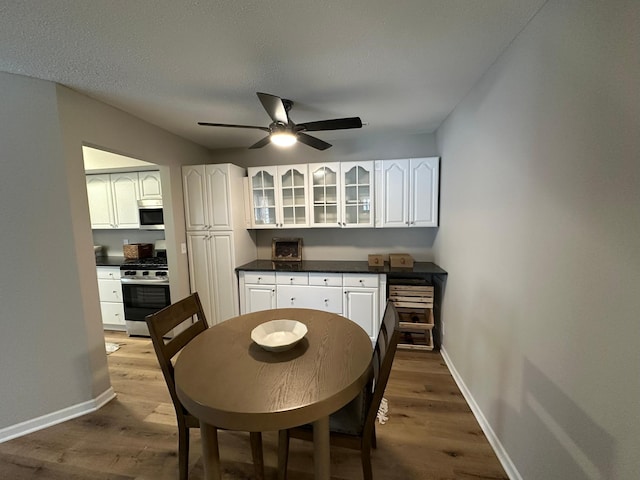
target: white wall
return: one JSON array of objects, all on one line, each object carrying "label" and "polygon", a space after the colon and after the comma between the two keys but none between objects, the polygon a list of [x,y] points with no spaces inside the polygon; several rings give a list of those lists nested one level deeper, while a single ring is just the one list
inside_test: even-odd
[{"label": "white wall", "polygon": [[0,405],[0,431],[20,433],[19,424],[95,399],[110,388],[100,313],[82,153],[82,145],[86,144],[160,165],[167,219],[174,227],[167,237],[167,249],[172,248],[169,266],[176,272],[172,277],[172,295],[179,298],[189,293],[186,255],[178,254],[179,243],[185,242],[180,164],[207,163],[209,156],[206,150],[116,109],[52,83],[0,72],[1,129],[0,134],[2,174],[0,178],[0,237],[3,274],[0,278],[0,326],[0,384],[3,390]]},{"label": "white wall", "polygon": [[640,56],[640,2],[594,2],[550,0],[462,102],[437,133],[441,156],[441,226],[434,248],[436,262],[450,273],[443,308],[445,351],[511,461],[511,474],[528,479],[640,479],[640,458],[637,453],[640,430],[640,146]]},{"label": "white wall", "polygon": [[0,404],[0,429],[86,401],[94,397],[93,390],[105,391],[109,386],[104,351],[101,361],[90,367],[86,328],[80,288],[81,279],[77,267],[76,244],[72,234],[73,223],[63,149],[58,122],[55,84],[0,72],[0,146],[0,163],[2,168],[0,178],[0,254],[2,269],[0,280],[0,383],[2,390]]}]

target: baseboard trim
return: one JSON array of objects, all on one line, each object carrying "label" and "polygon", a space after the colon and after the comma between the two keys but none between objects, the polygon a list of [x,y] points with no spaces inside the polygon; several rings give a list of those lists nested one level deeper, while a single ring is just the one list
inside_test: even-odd
[{"label": "baseboard trim", "polygon": [[454,365],[445,348],[441,347],[440,352],[447,366],[479,424],[510,480],[522,480],[522,477],[513,463],[504,447],[491,427],[479,406]]},{"label": "baseboard trim", "polygon": [[32,419],[7,427],[0,429],[0,444],[13,439],[63,422],[95,411],[102,407],[116,396],[112,387],[109,388],[92,400],[87,401]]}]

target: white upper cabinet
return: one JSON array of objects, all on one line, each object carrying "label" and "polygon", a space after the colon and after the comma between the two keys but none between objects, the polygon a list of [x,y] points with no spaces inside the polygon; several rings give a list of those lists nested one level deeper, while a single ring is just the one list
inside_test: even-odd
[{"label": "white upper cabinet", "polygon": [[206,187],[206,175],[205,173],[206,165],[197,165],[195,166],[185,166],[182,168],[183,180],[183,187],[186,229],[189,231],[200,230],[207,230],[209,225],[209,217]]},{"label": "white upper cabinet", "polygon": [[308,169],[306,164],[300,165],[288,165],[248,168],[251,209],[251,223],[253,228],[303,228],[309,226],[309,203],[307,181]]},{"label": "white upper cabinet", "polygon": [[373,197],[374,189],[374,161],[366,161],[364,162],[346,162],[340,163],[341,196],[342,200],[341,223],[341,227],[374,227],[374,216],[372,211],[374,207],[374,201]]},{"label": "white upper cabinet", "polygon": [[232,169],[240,169],[230,164],[214,164],[209,165],[184,166],[182,170],[183,174],[183,188],[185,203],[185,215],[186,227],[187,231],[210,230],[230,230],[234,227],[233,222],[231,180]]},{"label": "white upper cabinet", "polygon": [[397,227],[434,227],[438,225],[439,167],[439,157],[434,157],[424,158],[376,161],[376,227],[392,228]]},{"label": "white upper cabinet", "polygon": [[162,199],[162,194],[160,176],[160,171],[143,171],[139,172],[138,171],[139,183],[140,200],[158,200]]},{"label": "white upper cabinet", "polygon": [[91,225],[92,229],[108,229],[115,228],[113,204],[110,177],[107,173],[102,175],[87,175],[86,179],[88,199],[90,213]]},{"label": "white upper cabinet", "polygon": [[276,165],[269,167],[264,167],[248,168],[251,210],[251,223],[253,228],[275,228],[279,222],[279,217],[277,217],[277,211],[279,207],[277,203],[277,198],[276,185],[278,174]]},{"label": "white upper cabinet", "polygon": [[342,227],[342,221],[341,180],[340,167],[340,163],[334,162],[332,163],[325,163],[309,164],[309,194],[311,199],[310,208],[310,225],[313,227]]},{"label": "white upper cabinet", "polygon": [[139,181],[137,172],[125,173],[94,175],[86,175],[86,181],[91,223],[92,229],[139,229],[139,221],[137,201],[139,197],[138,187]]},{"label": "white upper cabinet", "polygon": [[118,229],[137,229],[140,227],[139,218],[138,202],[139,195],[138,191],[139,183],[138,172],[132,172],[130,173],[123,173],[111,174],[111,181],[113,193],[115,220]]}]

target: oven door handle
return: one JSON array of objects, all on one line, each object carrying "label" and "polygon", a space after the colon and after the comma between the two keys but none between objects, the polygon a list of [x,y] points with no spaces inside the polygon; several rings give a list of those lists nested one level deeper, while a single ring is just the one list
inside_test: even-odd
[{"label": "oven door handle", "polygon": [[121,283],[123,284],[136,285],[168,285],[170,281],[166,280],[143,280],[137,279],[121,278]]}]

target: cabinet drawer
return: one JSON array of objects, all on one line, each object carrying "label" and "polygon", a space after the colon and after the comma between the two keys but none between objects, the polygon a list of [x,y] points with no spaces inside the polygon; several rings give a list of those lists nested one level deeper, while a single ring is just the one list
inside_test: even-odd
[{"label": "cabinet drawer", "polygon": [[244,278],[246,284],[258,284],[275,285],[276,281],[275,272],[244,272]]},{"label": "cabinet drawer", "polygon": [[111,280],[99,279],[98,283],[100,302],[122,302],[122,288],[120,280]]},{"label": "cabinet drawer", "polygon": [[311,304],[310,308],[326,311],[342,315],[343,311],[343,291],[342,287],[309,287],[311,291]]},{"label": "cabinet drawer", "polygon": [[125,325],[124,310],[122,303],[108,302],[101,302],[100,307],[101,305],[102,322],[106,325]]},{"label": "cabinet drawer", "polygon": [[339,314],[342,314],[343,306],[342,295],[342,287],[304,286],[294,285],[292,286],[279,286],[277,289],[277,308],[308,308],[326,311]]},{"label": "cabinet drawer", "polygon": [[379,284],[379,278],[377,274],[343,274],[343,285],[346,287],[367,287],[378,288]]},{"label": "cabinet drawer", "polygon": [[113,279],[113,280],[121,278],[120,269],[119,267],[97,267],[97,278],[100,279]]},{"label": "cabinet drawer", "polygon": [[309,282],[308,273],[304,272],[293,272],[295,273],[287,272],[276,272],[276,283],[279,285],[308,285]]},{"label": "cabinet drawer", "polygon": [[318,286],[333,286],[342,287],[342,274],[338,273],[330,273],[314,272],[309,274],[309,285]]}]

